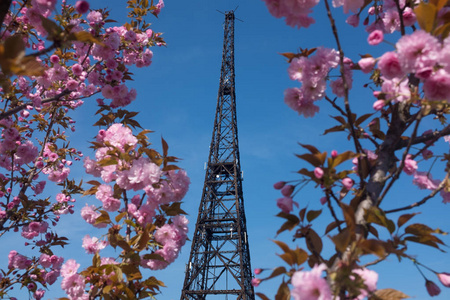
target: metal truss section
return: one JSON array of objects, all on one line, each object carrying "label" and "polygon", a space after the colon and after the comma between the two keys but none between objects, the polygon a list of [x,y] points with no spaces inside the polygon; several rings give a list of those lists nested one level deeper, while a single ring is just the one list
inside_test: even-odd
[{"label": "metal truss section", "polygon": [[255,300],[254,290],[251,284],[252,275],[247,234],[238,143],[235,90],[234,49],[234,11],[225,12],[224,39],[221,72],[216,111],[211,143],[202,196],[188,264],[186,266],[186,274],[181,296],[181,300],[194,299],[236,299]]}]

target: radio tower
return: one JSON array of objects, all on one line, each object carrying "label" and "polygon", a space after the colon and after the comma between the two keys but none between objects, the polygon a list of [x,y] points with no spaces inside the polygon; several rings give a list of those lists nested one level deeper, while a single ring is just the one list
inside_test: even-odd
[{"label": "radio tower", "polygon": [[188,264],[186,268],[186,274],[180,300],[191,299],[240,299],[255,300],[254,290],[251,281],[252,275],[242,189],[242,176],[240,167],[236,112],[235,88],[234,51],[234,11],[225,12],[223,54],[220,81],[214,125],[202,196]]}]

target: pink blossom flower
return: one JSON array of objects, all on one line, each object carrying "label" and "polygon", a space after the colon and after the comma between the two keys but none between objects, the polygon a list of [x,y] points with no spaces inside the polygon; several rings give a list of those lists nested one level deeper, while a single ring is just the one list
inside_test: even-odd
[{"label": "pink blossom flower", "polygon": [[254,271],[255,275],[260,275],[258,274],[262,273],[262,269],[260,268],[255,268]]},{"label": "pink blossom flower", "polygon": [[417,185],[420,189],[423,189],[434,190],[438,187],[439,183],[439,180],[433,180],[431,174],[430,174],[426,172],[422,172],[416,171],[414,174],[413,184]]},{"label": "pink blossom flower", "polygon": [[366,288],[360,290],[360,294],[357,299],[364,299],[367,295],[368,297],[369,293],[374,292],[377,288],[378,274],[374,271],[364,268],[362,269],[354,269],[353,272],[359,275],[362,279]]},{"label": "pink blossom flower", "polygon": [[375,30],[371,32],[368,37],[368,41],[369,45],[377,45],[381,43],[383,41],[384,37],[383,32],[380,30]]},{"label": "pink blossom flower", "polygon": [[426,66],[434,66],[438,59],[441,46],[437,38],[422,30],[418,30],[410,34],[401,37],[396,44],[396,47],[400,63],[404,72],[415,72]]},{"label": "pink blossom flower", "polygon": [[387,52],[381,56],[378,62],[378,66],[382,75],[386,78],[388,79],[392,79],[396,77],[400,77],[404,76],[404,72],[402,71],[400,63],[397,54],[394,52]]},{"label": "pink blossom flower", "polygon": [[429,77],[424,83],[423,88],[425,95],[429,100],[446,100],[450,102],[450,74],[442,69],[436,72]]},{"label": "pink blossom flower", "polygon": [[63,277],[67,277],[76,274],[78,269],[81,266],[73,259],[69,259],[62,265],[61,270],[61,274]]},{"label": "pink blossom flower", "polygon": [[364,5],[364,1],[362,0],[333,0],[332,4],[333,4],[334,7],[338,7],[343,6],[343,10],[345,14],[348,14],[351,10],[353,13],[357,13],[360,8]]},{"label": "pink blossom flower", "polygon": [[439,287],[433,282],[429,280],[426,280],[426,283],[425,283],[427,291],[428,292],[430,296],[435,296],[439,295],[441,291]]},{"label": "pink blossom flower", "polygon": [[285,213],[290,213],[293,209],[293,205],[294,203],[292,198],[290,197],[282,197],[284,198],[279,198],[277,201],[277,206]]},{"label": "pink blossom flower", "polygon": [[418,166],[417,167],[417,162],[412,159],[410,154],[408,154],[405,159],[404,164],[403,170],[406,174],[411,175],[413,175],[416,170],[417,170]]},{"label": "pink blossom flower", "polygon": [[306,271],[299,271],[295,272],[291,279],[292,281],[293,288],[291,291],[291,296],[296,300],[331,300],[332,298],[330,287],[328,285],[326,280],[322,276],[322,272],[327,269],[326,264],[322,264],[318,266],[314,266],[312,270],[308,272]]},{"label": "pink blossom flower", "polygon": [[91,239],[90,235],[86,235],[83,239],[82,247],[86,250],[86,253],[90,254],[94,254],[105,248],[108,244],[108,242],[106,241],[99,241],[99,239],[95,237],[92,237]]},{"label": "pink blossom flower", "polygon": [[346,20],[346,23],[354,27],[357,27],[359,23],[359,16],[356,14],[352,14],[354,15],[350,15]]},{"label": "pink blossom flower", "polygon": [[450,288],[450,273],[443,272],[441,273],[437,273],[438,278],[443,285]]},{"label": "pink blossom flower", "polygon": [[363,59],[359,60],[358,64],[360,67],[363,73],[368,73],[372,71],[374,66],[375,66],[376,60],[372,57],[367,57],[365,58],[361,58]]},{"label": "pink blossom flower", "polygon": [[303,93],[299,88],[290,88],[285,91],[284,96],[285,94],[284,100],[287,105],[292,109],[298,112],[299,115],[303,115],[306,117],[312,117],[319,111],[319,107],[313,104],[313,102],[304,98]]}]

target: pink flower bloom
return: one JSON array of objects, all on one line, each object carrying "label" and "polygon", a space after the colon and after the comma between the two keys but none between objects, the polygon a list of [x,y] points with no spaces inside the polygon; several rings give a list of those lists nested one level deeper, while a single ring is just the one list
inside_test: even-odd
[{"label": "pink flower bloom", "polygon": [[86,250],[86,253],[90,254],[94,254],[105,248],[108,244],[108,242],[106,241],[99,241],[98,238],[94,237],[91,238],[89,235],[86,235],[83,239],[82,247]]},{"label": "pink flower bloom", "polygon": [[435,296],[439,295],[441,291],[439,287],[433,282],[429,280],[427,280],[425,284],[426,286],[427,292],[428,292],[430,296]]},{"label": "pink flower bloom", "polygon": [[409,82],[405,77],[401,82],[398,78],[394,78],[391,80],[385,79],[383,82],[381,91],[386,94],[386,100],[390,101],[394,101],[401,102],[410,100],[411,96],[411,91],[409,86]]},{"label": "pink flower bloom", "polygon": [[330,287],[328,285],[326,280],[322,276],[322,272],[327,269],[326,264],[322,264],[318,266],[316,265],[310,272],[304,271],[299,271],[295,272],[291,279],[292,281],[293,288],[291,291],[291,296],[296,300],[331,300],[332,298]]},{"label": "pink flower bloom", "polygon": [[423,89],[426,97],[430,100],[446,100],[450,102],[450,74],[441,69],[436,72],[432,75],[424,82]]},{"label": "pink flower bloom", "polygon": [[396,47],[400,63],[404,72],[408,73],[417,71],[425,66],[434,66],[438,59],[441,46],[437,38],[422,30],[418,30],[409,35],[402,36],[396,44]]},{"label": "pink flower bloom", "polygon": [[381,43],[383,41],[384,37],[383,32],[380,30],[375,30],[371,32],[368,37],[368,41],[369,45],[377,45]]},{"label": "pink flower bloom", "polygon": [[410,154],[408,154],[405,159],[404,164],[403,170],[406,174],[411,175],[413,175],[416,170],[417,170],[418,166],[417,167],[417,162],[412,159]]},{"label": "pink flower bloom", "polygon": [[424,189],[435,190],[438,186],[440,182],[438,181],[440,180],[433,180],[431,174],[425,172],[421,172],[417,171],[414,174],[413,184],[417,185],[420,189]]},{"label": "pink flower bloom", "polygon": [[305,99],[302,91],[298,88],[290,88],[285,91],[284,96],[285,94],[284,100],[287,105],[292,109],[298,112],[299,116],[303,114],[306,117],[312,117],[319,111],[319,107],[313,104],[313,102]]},{"label": "pink flower bloom", "polygon": [[382,75],[386,78],[388,79],[392,79],[396,77],[400,77],[404,76],[405,73],[402,71],[400,63],[397,54],[394,52],[386,52],[386,53],[382,55],[378,63],[378,66]]},{"label": "pink flower bloom", "polygon": [[89,22],[90,25],[92,26],[96,24],[99,24],[103,19],[103,18],[102,14],[98,11],[91,11],[86,17]]},{"label": "pink flower bloom", "polygon": [[77,262],[73,259],[69,259],[62,265],[61,270],[61,274],[63,277],[67,277],[76,274],[78,269],[80,266],[80,264],[76,263]]},{"label": "pink flower bloom", "polygon": [[354,269],[353,272],[359,275],[362,279],[367,289],[363,289],[359,291],[361,292],[357,299],[364,299],[367,295],[368,297],[369,293],[374,292],[377,288],[378,274],[374,271],[364,268],[362,269]]},{"label": "pink flower bloom", "polygon": [[342,178],[342,183],[345,189],[350,190],[352,187],[354,183],[352,179],[347,177],[343,179]]},{"label": "pink flower bloom", "polygon": [[450,273],[443,272],[441,273],[437,273],[438,278],[442,284],[446,287],[450,288]]},{"label": "pink flower bloom", "polygon": [[282,197],[284,198],[279,198],[277,201],[277,206],[285,213],[290,213],[293,209],[293,199],[290,197]]},{"label": "pink flower bloom", "polygon": [[358,63],[363,73],[367,73],[371,72],[374,66],[375,66],[376,60],[372,57],[365,57],[367,58],[362,58]]},{"label": "pink flower bloom", "polygon": [[333,4],[334,7],[338,7],[343,6],[343,10],[345,14],[348,14],[350,10],[351,11],[354,13],[357,13],[360,8],[364,5],[364,1],[362,0],[333,0],[332,4]]},{"label": "pink flower bloom", "polygon": [[354,27],[357,27],[359,23],[359,16],[355,14],[353,15],[351,15],[347,18],[346,23]]}]

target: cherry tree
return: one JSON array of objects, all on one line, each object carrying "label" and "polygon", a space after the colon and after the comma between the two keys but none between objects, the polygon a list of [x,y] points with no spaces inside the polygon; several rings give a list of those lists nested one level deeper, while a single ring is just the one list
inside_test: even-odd
[{"label": "cherry tree", "polygon": [[[275,299],[401,299],[410,298],[407,294],[392,288],[377,289],[378,274],[370,268],[393,257],[399,260],[412,262],[424,278],[424,287],[431,296],[440,295],[441,286],[450,287],[450,270],[434,270],[421,261],[408,246],[415,243],[441,251],[445,244],[440,236],[446,233],[430,224],[414,223],[414,218],[431,198],[441,198],[444,205],[450,202],[449,156],[448,147],[439,147],[438,142],[449,142],[450,128],[447,121],[450,98],[450,26],[448,1],[435,0],[425,1],[387,0],[383,1],[314,0],[306,1],[284,0],[264,0],[270,13],[277,18],[284,18],[287,25],[303,30],[315,22],[310,14],[323,1],[323,12],[334,38],[335,48],[300,49],[297,53],[282,53],[288,62],[287,74],[299,86],[285,90],[284,102],[302,117],[313,117],[325,108],[336,124],[330,128],[324,128],[324,135],[344,133],[350,143],[346,151],[324,150],[312,145],[300,144],[306,153],[296,155],[302,162],[296,180],[278,182],[273,186],[282,193],[276,204],[282,210],[277,216],[284,220],[276,234],[290,232],[298,244],[295,248],[280,240],[275,241],[282,251],[278,255],[286,264],[272,270],[259,268],[255,270],[254,286],[280,275],[283,279]],[[370,46],[379,53],[380,43],[386,42],[391,49],[381,55],[364,54],[359,57],[348,57],[346,45],[342,43],[338,26],[364,26],[366,34],[360,42],[364,51]],[[398,183],[407,179],[415,188],[429,191],[425,197],[408,200],[408,205],[397,205],[393,190],[406,188]],[[356,77],[368,76],[365,87],[371,93],[373,106],[370,111],[360,111],[356,102],[360,100],[353,86]],[[317,200],[324,207],[319,210],[309,209],[301,200],[301,189],[308,184],[313,185],[323,193]],[[324,233],[317,231],[317,219],[326,215],[329,219]],[[338,24],[335,17],[341,6],[347,15],[346,24]],[[325,243],[331,243],[332,254],[323,250]],[[261,299],[269,299],[265,294],[257,293]]]},{"label": "cherry tree", "polygon": [[[153,297],[163,285],[155,276],[148,277],[143,269],[156,270],[163,269],[175,260],[187,237],[187,222],[180,204],[188,189],[189,181],[185,171],[176,166],[177,158],[168,154],[168,144],[162,139],[162,154],[153,149],[147,136],[151,131],[143,129],[135,119],[136,113],[124,108],[136,99],[137,91],[125,85],[132,79],[131,66],[140,68],[151,66],[153,54],[150,47],[166,45],[160,33],[153,32],[147,20],[150,15],[158,16],[164,5],[163,1],[127,0],[128,22],[122,25],[109,18],[109,10],[93,7],[86,1],[46,0],[16,1],[6,0],[0,2],[0,75],[1,93],[0,124],[1,129],[0,150],[0,236],[4,239],[13,234],[22,236],[28,250],[21,254],[13,248],[9,251],[7,268],[0,270],[0,299],[15,299],[15,290],[26,289],[32,299],[42,299],[45,293],[60,277],[62,288],[70,299],[139,299]],[[72,258],[55,255],[56,248],[65,246],[69,241],[67,237],[59,235],[57,226],[60,219],[75,212],[74,203],[83,195],[97,198],[81,209],[81,217],[96,230],[97,236],[86,235],[83,240],[83,249],[92,256],[92,265],[83,267]],[[98,119],[91,124],[98,128],[90,147],[95,151],[91,159],[78,150],[86,145],[71,145],[68,131],[75,131],[76,120],[72,118],[74,110],[83,110],[84,101],[96,101]],[[83,161],[84,170],[93,179],[86,183],[70,178],[71,167]],[[118,249],[113,257],[101,255],[101,251],[107,247]]]}]

